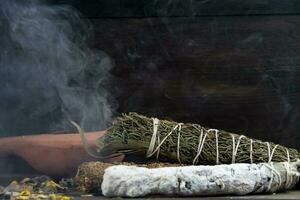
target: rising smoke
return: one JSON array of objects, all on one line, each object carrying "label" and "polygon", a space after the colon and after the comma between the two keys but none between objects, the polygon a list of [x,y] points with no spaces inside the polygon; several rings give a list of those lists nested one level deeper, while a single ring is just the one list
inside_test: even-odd
[{"label": "rising smoke", "polygon": [[108,85],[110,81],[110,70],[112,66],[112,60],[103,52],[89,49],[86,44],[91,37],[92,28],[87,22],[82,20],[80,14],[70,6],[48,4],[44,1],[32,0],[1,0],[0,5],[0,81],[0,135],[10,134],[39,133],[57,130],[65,130],[70,129],[69,119],[79,122],[86,130],[96,130],[103,129],[111,119],[113,113],[112,106],[113,99],[108,90]]}]

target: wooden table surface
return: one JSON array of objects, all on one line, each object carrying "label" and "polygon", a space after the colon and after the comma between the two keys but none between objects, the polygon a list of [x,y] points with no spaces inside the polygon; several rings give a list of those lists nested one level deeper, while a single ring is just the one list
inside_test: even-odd
[{"label": "wooden table surface", "polygon": [[[233,200],[252,199],[256,200],[263,199],[279,199],[292,200],[296,199],[299,200],[300,198],[300,190],[293,190],[295,191],[291,191],[284,193],[275,194],[263,195],[256,195],[236,196],[229,196],[209,197],[189,197],[183,198],[192,200],[196,199],[207,200],[221,200],[219,199],[228,200]],[[170,200],[176,200],[183,199],[182,197],[167,197],[157,196],[155,197],[150,197],[138,198],[134,198],[134,200],[154,199],[159,200],[159,199]],[[75,197],[75,200],[101,200],[112,199],[110,198],[104,197],[100,196],[102,197]],[[122,199],[120,198],[112,198],[115,199]]]}]

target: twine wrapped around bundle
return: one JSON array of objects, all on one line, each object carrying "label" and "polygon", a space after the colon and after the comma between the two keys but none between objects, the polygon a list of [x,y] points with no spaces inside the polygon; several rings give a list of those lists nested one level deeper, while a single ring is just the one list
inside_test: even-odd
[{"label": "twine wrapped around bundle", "polygon": [[[253,164],[239,164],[208,166],[184,166],[179,164],[161,163],[138,164],[125,162],[121,163],[88,162],[80,165],[77,173],[73,180],[79,187],[82,192],[94,192],[99,193],[104,192],[104,195],[113,196],[143,196],[149,194],[160,193],[158,194],[197,195],[236,194],[261,193],[270,193],[288,190],[294,187],[298,181],[300,176],[300,161],[296,162],[267,163]],[[111,167],[117,169],[112,171]],[[124,166],[130,166],[128,169]],[[156,169],[154,170],[145,170],[148,169]]]},{"label": "twine wrapped around bundle", "polygon": [[108,130],[108,134],[99,139],[96,143],[99,153],[104,156],[114,153],[136,154],[148,157],[164,158],[170,161],[188,164],[225,164],[238,163],[285,162],[296,161],[300,156],[297,150],[272,143],[249,138],[245,136],[215,129],[209,129],[197,124],[186,123],[186,124],[146,117],[135,113],[123,114],[123,115],[115,120],[113,124]]},{"label": "twine wrapped around bundle", "polygon": [[268,163],[250,164],[244,163],[208,166],[206,165],[157,168],[153,169],[142,167],[119,165],[107,168],[103,176],[103,181],[101,185],[101,189],[104,196],[115,197],[140,197],[148,195],[194,196],[229,195],[244,195],[254,193],[271,193],[285,191],[293,188],[298,181],[300,176],[299,165],[300,167],[300,161],[296,162],[284,162]]}]

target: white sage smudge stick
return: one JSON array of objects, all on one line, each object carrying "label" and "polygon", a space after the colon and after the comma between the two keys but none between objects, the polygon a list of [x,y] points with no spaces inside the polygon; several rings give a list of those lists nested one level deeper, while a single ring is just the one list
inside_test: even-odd
[{"label": "white sage smudge stick", "polygon": [[111,197],[115,196],[126,197],[138,197],[157,194],[164,195],[191,196],[227,195],[243,195],[253,193],[271,193],[288,190],[295,186],[299,179],[300,175],[299,169],[300,167],[300,161],[295,162],[291,162],[248,164],[238,164],[207,166],[193,166],[171,167],[158,168],[150,169],[142,167],[120,165],[107,168],[105,171],[101,187],[103,195]]}]

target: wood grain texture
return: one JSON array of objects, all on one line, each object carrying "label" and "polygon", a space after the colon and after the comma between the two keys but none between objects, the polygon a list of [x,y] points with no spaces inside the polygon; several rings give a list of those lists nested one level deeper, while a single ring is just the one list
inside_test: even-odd
[{"label": "wood grain texture", "polygon": [[109,18],[132,17],[149,17],[158,16],[162,17],[171,16],[181,17],[192,16],[205,16],[228,15],[263,15],[286,14],[300,14],[300,2],[297,0],[246,0],[242,1],[232,0],[177,0],[91,0],[87,1],[81,0],[52,0],[53,2],[63,4],[69,4],[80,10],[84,16],[92,18],[99,18],[104,17]]}]

